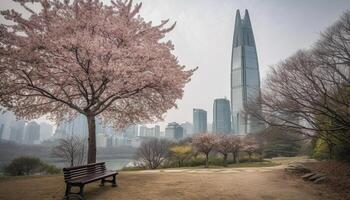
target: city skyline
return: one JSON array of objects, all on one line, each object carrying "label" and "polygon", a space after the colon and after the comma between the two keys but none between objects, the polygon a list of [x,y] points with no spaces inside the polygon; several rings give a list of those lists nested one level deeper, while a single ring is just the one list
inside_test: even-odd
[{"label": "city skyline", "polygon": [[[259,53],[258,57],[261,70],[262,88],[264,78],[269,66],[277,63],[292,54],[300,48],[306,48],[316,41],[320,32],[337,19],[350,5],[349,1],[341,0],[331,4],[326,0],[301,2],[285,1],[281,2],[277,0],[264,2],[254,0],[246,1],[201,1],[195,0],[190,2],[181,0],[177,1],[144,0],[141,15],[148,21],[158,24],[163,19],[169,18],[171,22],[178,22],[175,28],[167,38],[172,40],[175,46],[174,54],[178,56],[180,63],[185,65],[188,69],[199,66],[190,83],[186,86],[183,99],[178,102],[178,109],[172,109],[166,114],[164,122],[158,123],[163,131],[167,123],[175,121],[181,123],[187,121],[192,123],[192,109],[196,107],[202,108],[208,112],[208,121],[211,122],[213,110],[212,105],[215,98],[230,97],[230,62],[232,38],[235,14],[236,9],[248,9],[252,20],[255,37]],[[7,8],[18,8],[19,4],[14,3],[9,0],[1,2]],[[43,117],[39,122],[46,121]],[[136,0],[135,4],[142,1]],[[0,22],[4,21],[1,17]]]}]

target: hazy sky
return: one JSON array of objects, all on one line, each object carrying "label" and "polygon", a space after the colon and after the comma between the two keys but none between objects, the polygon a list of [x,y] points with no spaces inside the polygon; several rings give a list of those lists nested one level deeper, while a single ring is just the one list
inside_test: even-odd
[{"label": "hazy sky", "polygon": [[[344,0],[135,0],[135,2],[142,2],[141,15],[147,21],[152,21],[156,25],[163,19],[170,19],[170,22],[177,22],[177,27],[166,37],[172,40],[175,46],[174,54],[178,57],[180,63],[189,69],[199,67],[186,87],[183,99],[178,101],[178,109],[172,109],[166,114],[165,122],[160,123],[163,128],[166,123],[175,121],[180,123],[186,121],[192,122],[192,109],[199,107],[208,111],[208,123],[212,123],[212,110],[214,98],[230,97],[230,64],[231,48],[234,26],[234,20],[236,9],[240,9],[243,16],[244,9],[248,9],[254,32],[257,47],[260,71],[262,83],[270,66],[275,64],[291,55],[299,49],[308,48],[318,39],[320,32],[336,21],[345,10],[350,9],[350,0]],[[0,0],[0,9],[12,8],[15,4],[8,0]]]}]

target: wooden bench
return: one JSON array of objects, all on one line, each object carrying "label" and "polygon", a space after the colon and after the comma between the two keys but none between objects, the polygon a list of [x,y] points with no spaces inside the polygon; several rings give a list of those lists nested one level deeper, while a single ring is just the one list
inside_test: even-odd
[{"label": "wooden bench", "polygon": [[[70,194],[78,195],[79,199],[83,199],[83,191],[84,185],[95,181],[101,180],[101,182],[100,186],[104,186],[105,181],[106,182],[111,182],[113,187],[117,186],[116,180],[116,176],[119,172],[108,170],[107,170],[104,162],[99,162],[101,163],[97,163],[80,166],[71,167],[67,168],[63,168],[65,182],[66,184],[66,189],[64,199],[68,199]],[[78,193],[71,192],[71,187],[79,187],[80,189]],[[107,180],[105,179],[112,176],[112,180]]]}]

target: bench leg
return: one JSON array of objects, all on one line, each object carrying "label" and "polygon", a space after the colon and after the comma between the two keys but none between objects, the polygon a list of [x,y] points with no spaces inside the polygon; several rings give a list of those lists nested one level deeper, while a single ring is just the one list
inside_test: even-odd
[{"label": "bench leg", "polygon": [[84,185],[82,185],[80,186],[79,197],[80,199],[84,199],[83,190],[84,192]]},{"label": "bench leg", "polygon": [[66,184],[66,189],[64,199],[67,200],[69,199],[69,195],[71,190],[71,188],[70,184]]},{"label": "bench leg", "polygon": [[116,187],[117,186],[116,179],[116,175],[114,175],[112,181],[112,187]]},{"label": "bench leg", "polygon": [[104,186],[105,181],[104,177],[102,180],[101,178],[101,182],[99,186]]}]

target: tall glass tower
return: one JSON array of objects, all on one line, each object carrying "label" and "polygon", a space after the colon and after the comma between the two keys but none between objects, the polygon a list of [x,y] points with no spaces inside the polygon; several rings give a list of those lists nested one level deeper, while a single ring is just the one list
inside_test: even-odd
[{"label": "tall glass tower", "polygon": [[213,114],[213,128],[212,132],[214,133],[218,133],[227,134],[231,133],[231,115],[230,102],[228,99],[224,98],[214,99]]},{"label": "tall glass tower", "polygon": [[207,112],[205,110],[201,109],[193,109],[193,132],[194,134],[199,133],[206,133],[207,131]]},{"label": "tall glass tower", "polygon": [[236,15],[234,32],[232,49],[231,66],[231,98],[232,120],[232,131],[237,134],[241,134],[256,133],[262,129],[262,124],[256,119],[245,112],[250,98],[254,98],[260,95],[260,81],[259,70],[256,46],[252,28],[248,12],[246,9],[245,14],[243,19],[241,19],[240,11],[237,9]]}]

